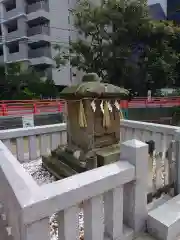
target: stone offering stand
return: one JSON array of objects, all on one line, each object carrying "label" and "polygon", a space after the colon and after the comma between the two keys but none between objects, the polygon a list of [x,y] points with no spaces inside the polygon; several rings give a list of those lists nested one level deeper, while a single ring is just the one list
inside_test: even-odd
[{"label": "stone offering stand", "polygon": [[122,88],[106,83],[102,83],[97,75],[93,73],[84,76],[81,84],[65,88],[61,93],[61,97],[66,100],[67,126],[67,145],[63,147],[62,146],[51,152],[50,156],[42,158],[43,164],[44,167],[59,179],[73,175],[94,168],[117,161],[119,159],[120,149],[120,133],[119,129],[120,125],[120,117],[121,119],[119,100],[126,97],[128,95],[128,91]]}]

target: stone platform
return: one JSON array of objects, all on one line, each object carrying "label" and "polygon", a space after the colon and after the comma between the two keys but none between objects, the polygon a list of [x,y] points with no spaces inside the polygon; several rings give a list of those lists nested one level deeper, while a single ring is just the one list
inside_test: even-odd
[{"label": "stone platform", "polygon": [[53,175],[58,179],[64,178],[79,173],[84,172],[90,169],[112,163],[118,160],[119,160],[120,154],[120,146],[119,144],[115,144],[110,146],[102,148],[95,149],[89,153],[93,156],[92,159],[88,159],[88,162],[82,161],[81,162],[80,156],[80,152],[79,154],[78,150],[70,151],[67,150],[62,148],[58,148],[57,150],[53,151],[52,152],[51,156],[46,157],[42,157],[43,168],[44,167]]}]

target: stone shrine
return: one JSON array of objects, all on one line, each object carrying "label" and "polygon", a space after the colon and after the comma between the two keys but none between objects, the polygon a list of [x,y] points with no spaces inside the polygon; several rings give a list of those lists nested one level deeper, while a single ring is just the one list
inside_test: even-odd
[{"label": "stone shrine", "polygon": [[52,151],[51,157],[43,157],[43,165],[52,173],[59,178],[61,177],[65,177],[113,162],[119,159],[120,149],[120,106],[119,101],[128,96],[128,91],[122,88],[106,83],[101,82],[100,78],[95,73],[85,74],[82,80],[82,83],[73,86],[67,87],[61,92],[61,97],[66,101],[67,123],[67,146],[59,147],[54,151]]}]

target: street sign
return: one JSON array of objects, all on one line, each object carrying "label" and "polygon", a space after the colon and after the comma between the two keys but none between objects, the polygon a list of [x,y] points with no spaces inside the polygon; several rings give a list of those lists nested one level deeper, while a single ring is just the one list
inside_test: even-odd
[{"label": "street sign", "polygon": [[23,128],[34,127],[34,115],[32,114],[30,115],[28,115],[22,116],[22,120]]}]

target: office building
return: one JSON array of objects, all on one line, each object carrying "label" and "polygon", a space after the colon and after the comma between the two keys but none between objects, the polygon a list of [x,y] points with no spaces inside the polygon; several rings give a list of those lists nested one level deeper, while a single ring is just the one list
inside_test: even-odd
[{"label": "office building", "polygon": [[60,73],[51,67],[55,64],[52,59],[55,53],[54,46],[56,44],[68,43],[69,39],[69,23],[68,12],[64,12],[63,9],[68,7],[68,0],[64,1],[60,0],[9,0],[2,0],[0,3],[0,26],[1,24],[0,33],[0,63],[23,62],[25,66],[30,64],[43,75],[52,78],[57,85],[67,85],[71,84],[69,66],[65,67]]},{"label": "office building", "polygon": [[148,3],[150,15],[151,15],[153,19],[160,20],[165,20],[167,17],[167,0],[148,0]]}]

